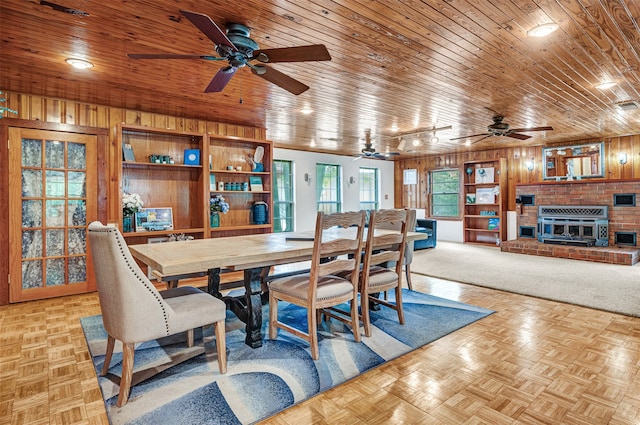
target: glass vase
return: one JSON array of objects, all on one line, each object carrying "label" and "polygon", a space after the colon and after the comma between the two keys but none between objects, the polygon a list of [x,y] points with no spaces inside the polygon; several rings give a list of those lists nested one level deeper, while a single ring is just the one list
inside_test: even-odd
[{"label": "glass vase", "polygon": [[123,233],[132,232],[133,230],[133,215],[127,215],[123,216]]},{"label": "glass vase", "polygon": [[216,228],[220,226],[220,217],[218,212],[212,212],[210,215],[210,224],[211,228]]}]

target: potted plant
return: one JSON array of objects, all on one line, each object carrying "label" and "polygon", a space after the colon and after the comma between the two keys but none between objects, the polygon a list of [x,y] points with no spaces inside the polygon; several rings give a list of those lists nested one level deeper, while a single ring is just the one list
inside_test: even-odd
[{"label": "potted plant", "polygon": [[212,228],[220,226],[220,213],[226,214],[229,210],[229,204],[227,203],[222,195],[214,195],[210,200],[210,224]]},{"label": "potted plant", "polygon": [[123,232],[129,232],[133,231],[133,218],[136,212],[140,211],[143,208],[144,204],[139,194],[135,193],[124,193],[122,198],[123,218]]}]

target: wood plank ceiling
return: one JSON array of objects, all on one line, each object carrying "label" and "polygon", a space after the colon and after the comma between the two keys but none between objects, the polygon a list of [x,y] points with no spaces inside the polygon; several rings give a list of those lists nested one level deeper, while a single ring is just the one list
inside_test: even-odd
[{"label": "wood plank ceiling", "polygon": [[[574,140],[640,133],[640,109],[622,110],[617,103],[640,100],[640,3],[636,0],[409,0],[399,1],[347,0],[141,1],[3,0],[0,4],[0,89],[173,115],[263,127],[277,146],[355,155],[363,148],[365,129],[371,129],[375,149],[396,151],[400,140],[390,137],[392,126],[405,133],[421,128],[452,127],[437,133],[440,142],[433,144],[430,131],[418,135],[422,142],[417,148],[408,143],[402,156],[514,146],[548,144]],[[252,38],[264,49],[324,43],[333,59],[326,62],[280,63],[269,65],[311,87],[298,97],[252,74],[247,67],[240,69],[221,93],[203,93],[210,79],[226,62],[194,60],[132,60],[127,53],[216,54],[213,43],[180,13],[180,9],[207,14],[222,28],[230,21],[250,26]],[[448,139],[486,132],[493,116],[501,113],[512,127],[552,126],[554,131],[529,132],[530,140],[492,136],[474,144],[480,137],[452,141]],[[560,29],[545,38],[531,38],[526,32],[537,24],[557,23]],[[76,71],[63,61],[70,56],[84,58],[96,65],[90,70]],[[594,86],[606,80],[618,83],[605,91]],[[307,116],[300,111],[305,107],[313,111]]]}]

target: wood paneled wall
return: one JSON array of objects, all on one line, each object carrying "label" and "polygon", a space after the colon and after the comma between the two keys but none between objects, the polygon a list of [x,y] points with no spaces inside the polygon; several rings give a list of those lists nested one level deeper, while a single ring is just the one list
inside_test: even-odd
[{"label": "wood paneled wall", "polygon": [[[400,160],[395,162],[395,207],[402,207],[426,209],[428,216],[429,206],[428,179],[428,172],[432,170],[451,168],[459,168],[463,174],[462,164],[467,161],[492,159],[503,157],[507,159],[508,177],[508,193],[507,206],[509,210],[515,210],[515,190],[517,184],[543,182],[542,171],[542,145],[534,147],[514,147],[475,152],[461,152],[442,155],[436,155]],[[640,179],[640,134],[602,139],[589,139],[563,143],[559,146],[579,145],[599,141],[604,141],[605,148],[604,177],[590,180],[604,180],[611,182],[626,180]],[[418,175],[418,183],[414,185],[404,185],[402,179],[404,169],[417,169]],[[624,166],[618,163],[618,156],[619,152],[626,152],[628,156],[628,161]],[[533,171],[528,171],[525,164],[529,159],[534,159],[535,167]]]},{"label": "wood paneled wall", "polygon": [[[108,132],[108,141],[104,150],[105,158],[100,163],[102,168],[99,172],[104,180],[100,184],[105,188],[101,198],[99,216],[101,220],[114,221],[118,216],[120,205],[109,200],[118,199],[117,164],[116,158],[123,153],[115,150],[116,140],[115,125],[120,122],[151,127],[201,132],[213,135],[234,136],[266,140],[266,130],[261,128],[156,114],[133,110],[123,109],[11,92],[2,92],[7,101],[4,106],[18,111],[18,115],[8,114],[6,118],[0,119],[0,137],[4,153],[0,157],[0,205],[8,206],[8,127],[12,126],[76,132],[78,128],[91,134]],[[8,226],[9,210],[5,207],[0,209],[0,305],[5,305],[9,303],[8,264],[9,253]]]}]

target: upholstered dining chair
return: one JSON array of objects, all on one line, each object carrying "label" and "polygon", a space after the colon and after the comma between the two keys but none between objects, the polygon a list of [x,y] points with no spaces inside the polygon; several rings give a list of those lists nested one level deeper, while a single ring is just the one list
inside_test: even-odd
[{"label": "upholstered dining chair", "polygon": [[[403,209],[388,209],[371,212],[368,226],[364,258],[360,279],[360,301],[361,315],[366,337],[371,337],[370,303],[380,304],[396,310],[400,324],[404,324],[404,314],[402,304],[402,271],[404,255],[407,244],[407,234],[409,210]],[[384,293],[395,288],[395,305],[379,297],[379,293]],[[388,233],[376,232],[377,229],[396,230],[398,232]]]},{"label": "upholstered dining chair", "polygon": [[[315,230],[313,253],[309,272],[275,279],[269,282],[269,338],[276,339],[278,328],[308,340],[313,360],[319,359],[317,328],[319,315],[326,308],[349,302],[351,307],[349,317],[339,319],[351,326],[355,342],[361,342],[357,304],[358,284],[361,255],[364,244],[363,238],[365,222],[365,212],[361,211],[329,214],[318,211]],[[307,312],[307,332],[278,320],[278,304],[280,300],[306,308]],[[353,231],[352,237],[332,236],[331,229],[348,228]],[[349,279],[337,276],[341,272],[351,275]]]},{"label": "upholstered dining chair", "polygon": [[185,287],[170,289],[161,293],[153,285],[139,267],[133,258],[122,235],[116,227],[106,226],[96,220],[89,225],[89,240],[94,266],[103,321],[108,337],[102,376],[107,375],[116,339],[121,341],[123,346],[122,373],[117,404],[119,408],[128,402],[134,363],[134,348],[136,343],[144,342],[187,331],[187,344],[192,345],[194,328],[215,324],[215,337],[220,373],[226,373],[225,303],[195,288]]},{"label": "upholstered dining chair", "polygon": [[[403,262],[408,289],[412,290],[411,271],[410,269],[414,253],[414,242],[412,241],[406,244],[403,260]],[[407,232],[411,232],[415,231],[417,224],[416,213],[416,209],[407,209]],[[396,220],[395,222],[379,223],[378,227],[380,228],[401,231],[402,222]]]}]

